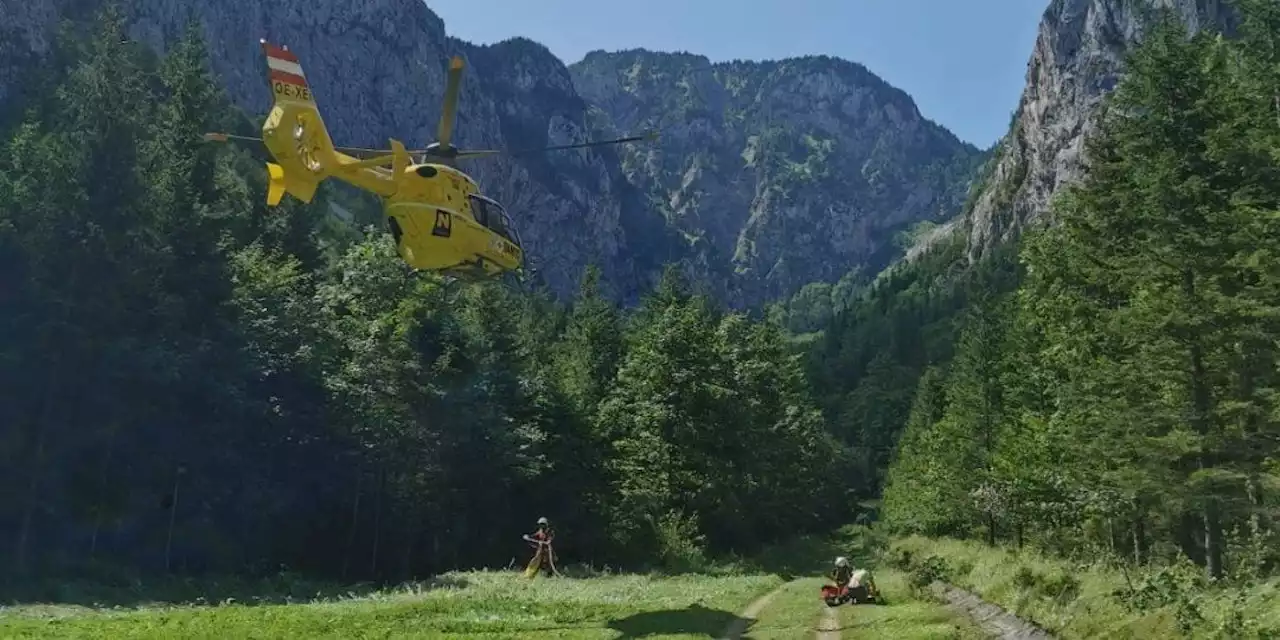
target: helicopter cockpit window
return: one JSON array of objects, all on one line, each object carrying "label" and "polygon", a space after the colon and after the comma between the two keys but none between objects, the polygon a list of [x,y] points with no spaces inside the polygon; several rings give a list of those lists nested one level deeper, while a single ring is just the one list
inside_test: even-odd
[{"label": "helicopter cockpit window", "polygon": [[475,213],[476,220],[509,241],[519,243],[512,236],[512,226],[509,218],[504,209],[497,202],[477,196],[471,196],[472,208]]},{"label": "helicopter cockpit window", "polygon": [[486,227],[490,227],[488,204],[484,199],[472,195],[470,198],[471,207],[475,220],[482,225]]},{"label": "helicopter cockpit window", "polygon": [[510,218],[505,210],[499,209],[500,213],[501,221],[503,228],[500,232],[504,237],[518,246],[522,245],[516,228],[512,223]]},{"label": "helicopter cockpit window", "polygon": [[508,231],[509,221],[505,212],[500,206],[495,203],[491,203],[489,207],[491,215],[489,227],[497,233],[505,238],[510,239]]}]

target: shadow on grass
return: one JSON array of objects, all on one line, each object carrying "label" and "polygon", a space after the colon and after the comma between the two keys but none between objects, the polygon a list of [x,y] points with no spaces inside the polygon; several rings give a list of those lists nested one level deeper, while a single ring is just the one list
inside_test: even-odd
[{"label": "shadow on grass", "polygon": [[608,628],[620,632],[619,640],[631,638],[643,638],[651,636],[680,634],[718,638],[730,624],[742,620],[736,615],[726,611],[708,608],[696,603],[683,609],[648,612],[637,614],[608,622]]},{"label": "shadow on grass", "polygon": [[130,608],[159,605],[172,606],[198,606],[232,604],[252,606],[301,603],[363,597],[378,593],[421,593],[438,589],[458,589],[467,587],[470,582],[458,576],[441,576],[425,580],[392,585],[361,583],[345,585],[313,581],[288,574],[255,580],[235,578],[177,578],[152,582],[132,581],[111,582],[53,579],[6,588],[0,592],[0,605],[24,606],[41,605],[81,606],[91,608]]}]

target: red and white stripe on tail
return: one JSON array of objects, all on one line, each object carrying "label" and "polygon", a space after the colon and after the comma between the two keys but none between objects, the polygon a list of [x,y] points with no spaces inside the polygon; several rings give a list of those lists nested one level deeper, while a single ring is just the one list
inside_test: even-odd
[{"label": "red and white stripe on tail", "polygon": [[277,98],[288,98],[307,101],[312,101],[309,88],[297,56],[283,47],[279,47],[262,40],[261,45],[267,61],[268,69],[268,76],[275,94]]}]

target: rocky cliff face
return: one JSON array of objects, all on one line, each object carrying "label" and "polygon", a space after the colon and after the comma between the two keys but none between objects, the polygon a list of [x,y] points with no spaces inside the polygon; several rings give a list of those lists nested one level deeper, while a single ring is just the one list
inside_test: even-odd
[{"label": "rocky cliff face", "polygon": [[19,78],[19,71],[36,63],[50,51],[54,35],[54,27],[59,17],[71,11],[76,0],[47,0],[43,2],[27,2],[23,0],[0,0],[0,114],[4,114],[6,101]]},{"label": "rocky cliff face", "polygon": [[[480,47],[447,37],[444,23],[419,0],[278,0],[268,3],[245,0],[122,0],[132,36],[164,52],[194,19],[204,29],[214,69],[234,101],[250,113],[264,114],[270,102],[258,39],[287,45],[300,56],[334,140],[346,145],[384,147],[391,136],[417,147],[433,139],[440,112],[446,60],[455,53],[467,58],[455,143],[468,147],[521,149],[583,141],[593,136],[661,128],[658,143],[469,161],[465,167],[516,219],[532,261],[554,291],[568,293],[587,263],[598,263],[620,299],[633,298],[667,261],[680,261],[724,301],[745,306],[792,293],[811,280],[834,281],[853,267],[882,265],[895,254],[891,234],[917,221],[949,218],[957,210],[978,152],[921,116],[910,98],[857,65],[828,58],[711,65],[703,57],[635,51],[591,56],[570,70],[543,47],[522,38]],[[57,20],[96,11],[102,0],[0,1],[0,107],[13,81],[13,70],[45,53]]]},{"label": "rocky cliff face", "polygon": [[1084,137],[1091,132],[1098,105],[1119,81],[1126,52],[1141,39],[1145,26],[1151,24],[1161,7],[1173,9],[1193,31],[1206,28],[1231,31],[1235,20],[1225,0],[1053,0],[1044,14],[1028,66],[1027,83],[1016,110],[1010,130],[999,146],[964,226],[969,236],[970,258],[977,258],[993,245],[1015,236],[1027,224],[1045,211],[1055,190],[1080,176]]},{"label": "rocky cliff face", "polygon": [[703,56],[637,50],[615,53],[594,52],[570,67],[578,92],[599,110],[594,124],[601,134],[649,129],[662,131],[662,144],[622,148],[624,171],[651,204],[691,241],[699,268],[723,275],[729,298],[749,303],[791,294],[810,281],[834,282],[855,267],[879,268],[895,255],[892,235],[915,222],[944,220],[958,211],[981,153],[921,115],[911,98],[856,64],[824,56],[779,61],[712,64]]}]

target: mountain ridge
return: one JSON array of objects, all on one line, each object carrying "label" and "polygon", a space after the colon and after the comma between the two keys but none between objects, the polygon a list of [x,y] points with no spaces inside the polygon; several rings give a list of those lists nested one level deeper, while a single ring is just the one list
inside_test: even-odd
[{"label": "mountain ridge", "polygon": [[[912,99],[859,64],[830,56],[807,56],[776,61],[707,63],[707,57],[689,54],[652,54],[633,49],[615,53],[592,52],[571,67],[579,93],[606,113],[600,134],[637,129],[661,129],[667,142],[660,148],[630,147],[619,150],[631,182],[647,192],[652,205],[684,233],[704,237],[715,250],[712,256],[740,275],[747,300],[766,300],[786,295],[813,281],[835,282],[855,266],[875,270],[889,264],[893,234],[921,221],[943,221],[958,212],[982,152],[922,115]],[[799,242],[783,241],[793,234]]]}]

